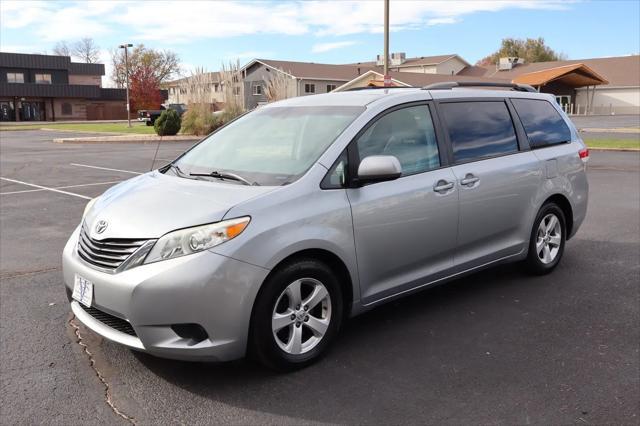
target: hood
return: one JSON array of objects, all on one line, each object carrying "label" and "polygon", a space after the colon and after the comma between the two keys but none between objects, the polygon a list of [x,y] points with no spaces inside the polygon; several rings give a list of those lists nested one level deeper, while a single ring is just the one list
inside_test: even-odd
[{"label": "hood", "polygon": [[[271,192],[279,187],[271,187],[247,186],[238,184],[189,179],[170,176],[154,171],[121,183],[109,189],[95,203],[85,218],[91,237],[100,240],[108,238],[147,239],[158,238],[173,230],[220,221],[231,207],[250,199]],[[99,221],[107,221],[107,227],[99,235],[96,231],[96,226]]]}]

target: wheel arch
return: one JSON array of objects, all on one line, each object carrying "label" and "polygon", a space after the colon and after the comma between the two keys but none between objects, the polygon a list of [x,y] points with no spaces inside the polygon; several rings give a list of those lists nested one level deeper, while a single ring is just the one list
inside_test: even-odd
[{"label": "wheel arch", "polygon": [[254,305],[251,316],[253,317],[253,310],[255,306],[255,300],[257,300],[264,288],[264,284],[278,270],[287,265],[302,259],[311,259],[320,261],[328,265],[331,269],[337,273],[343,298],[343,318],[349,318],[354,298],[354,283],[350,272],[345,262],[336,254],[326,249],[314,248],[310,248],[297,251],[288,255],[282,259],[275,265],[264,279],[254,300]]},{"label": "wheel arch", "polygon": [[569,200],[564,194],[557,193],[548,197],[542,204],[543,205],[547,204],[552,202],[559,206],[563,213],[565,217],[566,226],[567,228],[566,237],[567,241],[572,235],[574,223],[573,208]]}]

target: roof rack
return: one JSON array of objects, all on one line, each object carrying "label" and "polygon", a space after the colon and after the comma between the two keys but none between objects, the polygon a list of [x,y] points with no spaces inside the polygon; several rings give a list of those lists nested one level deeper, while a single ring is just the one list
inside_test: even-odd
[{"label": "roof rack", "polygon": [[380,89],[403,89],[416,88],[412,86],[366,86],[364,87],[355,87],[344,90],[345,91],[359,91],[363,90]]},{"label": "roof rack", "polygon": [[422,87],[423,90],[443,90],[452,89],[458,87],[494,87],[509,88],[512,90],[524,92],[538,92],[535,88],[529,85],[524,84],[496,82],[476,81],[452,81],[448,82],[443,82],[435,83]]}]

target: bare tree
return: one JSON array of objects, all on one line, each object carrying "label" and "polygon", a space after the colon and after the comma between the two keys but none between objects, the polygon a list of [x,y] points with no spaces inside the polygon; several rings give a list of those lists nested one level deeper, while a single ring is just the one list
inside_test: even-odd
[{"label": "bare tree", "polygon": [[217,117],[213,116],[211,91],[215,82],[214,74],[206,71],[203,67],[198,67],[188,76],[179,81],[177,89],[184,93],[188,94],[188,108],[182,119],[182,130],[184,134],[205,135],[210,133],[221,124]]},{"label": "bare tree", "polygon": [[62,40],[64,41],[61,41],[57,42],[53,50],[54,55],[63,56],[71,56],[71,51],[66,41]]},{"label": "bare tree", "polygon": [[[139,44],[129,51],[128,61],[130,74],[142,66],[148,66],[152,68],[157,79],[161,84],[171,79],[180,73],[180,63],[178,55],[175,52],[167,50],[162,51],[148,48],[141,44]],[[111,78],[117,87],[123,87],[126,80],[125,61],[123,49],[115,48],[111,50],[111,58],[113,69]]]},{"label": "bare tree", "polygon": [[96,44],[92,38],[86,37],[80,40],[73,45],[72,51],[73,55],[79,58],[82,62],[89,63],[97,63],[100,58],[100,52],[99,48]]},{"label": "bare tree", "polygon": [[223,90],[225,102],[224,113],[225,121],[228,121],[236,117],[244,112],[244,86],[242,77],[240,71],[240,61],[236,59],[236,62],[229,62],[226,66],[223,62],[220,74],[220,79]]},{"label": "bare tree", "polygon": [[270,103],[271,102],[287,99],[289,96],[292,78],[280,68],[279,72],[271,73],[271,77],[265,81],[265,95]]},{"label": "bare tree", "polygon": [[179,82],[178,87],[181,90],[189,94],[189,103],[200,104],[208,104],[212,103],[211,91],[217,82],[213,73],[207,72],[205,68],[201,67],[197,67],[191,72],[190,76],[184,78]]}]

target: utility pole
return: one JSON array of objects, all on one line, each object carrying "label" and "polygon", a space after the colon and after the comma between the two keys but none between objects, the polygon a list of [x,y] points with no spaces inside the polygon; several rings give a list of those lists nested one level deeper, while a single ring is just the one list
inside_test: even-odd
[{"label": "utility pole", "polygon": [[128,127],[131,128],[130,108],[129,87],[129,78],[128,55],[128,47],[132,47],[132,44],[128,43],[129,44],[123,44],[118,47],[123,48],[125,53],[125,62],[126,84],[126,107],[127,113]]},{"label": "utility pole", "polygon": [[391,86],[391,79],[389,75],[389,0],[384,0],[384,72],[384,87]]}]

